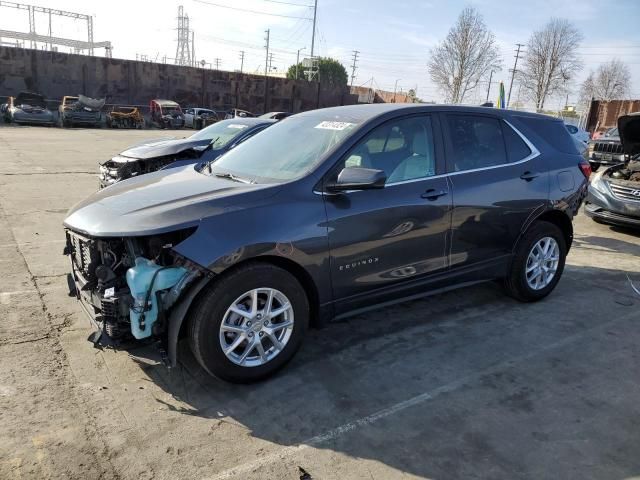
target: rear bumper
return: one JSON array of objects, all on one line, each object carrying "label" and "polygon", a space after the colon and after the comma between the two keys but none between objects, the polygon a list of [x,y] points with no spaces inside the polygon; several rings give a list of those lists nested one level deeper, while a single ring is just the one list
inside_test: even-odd
[{"label": "rear bumper", "polygon": [[54,121],[53,117],[49,115],[39,115],[31,114],[33,115],[25,114],[17,114],[13,116],[12,121],[17,124],[32,124],[53,125]]},{"label": "rear bumper", "polygon": [[67,113],[63,115],[63,120],[70,123],[77,125],[99,125],[101,122],[101,115],[87,115],[75,113]]}]

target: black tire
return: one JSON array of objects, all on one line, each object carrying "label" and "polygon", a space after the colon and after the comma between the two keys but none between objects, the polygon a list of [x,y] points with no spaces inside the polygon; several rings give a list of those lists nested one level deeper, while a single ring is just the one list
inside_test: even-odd
[{"label": "black tire", "polygon": [[590,162],[592,172],[594,173],[597,172],[601,165],[599,164],[601,163],[596,163]]},{"label": "black tire", "polygon": [[[507,294],[516,299],[523,302],[532,302],[540,300],[550,294],[557,284],[563,273],[567,251],[566,242],[564,235],[560,228],[551,223],[543,221],[538,221],[533,224],[521,239],[517,246],[510,266],[508,275],[505,279],[504,284]],[[544,237],[552,237],[558,245],[559,249],[559,260],[556,272],[550,283],[542,289],[536,290],[529,286],[526,277],[526,271],[527,261],[529,254],[535,245]]]},{"label": "black tire", "polygon": [[[286,364],[295,354],[300,347],[309,324],[309,304],[305,291],[295,277],[285,270],[270,264],[262,263],[251,263],[223,275],[205,290],[190,314],[188,335],[192,352],[202,367],[210,374],[227,381],[235,383],[249,383],[261,380],[272,375]],[[219,339],[220,326],[227,310],[238,297],[255,288],[273,288],[283,293],[288,299],[293,309],[294,321],[293,330],[288,342],[280,353],[265,364],[249,367],[239,365],[233,362],[224,354]]]}]

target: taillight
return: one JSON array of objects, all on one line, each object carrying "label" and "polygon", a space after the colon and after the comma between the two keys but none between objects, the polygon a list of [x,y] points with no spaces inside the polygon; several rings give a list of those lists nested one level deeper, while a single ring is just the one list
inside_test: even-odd
[{"label": "taillight", "polygon": [[591,165],[587,162],[581,162],[580,164],[579,162],[579,167],[586,179],[589,179],[592,172]]}]

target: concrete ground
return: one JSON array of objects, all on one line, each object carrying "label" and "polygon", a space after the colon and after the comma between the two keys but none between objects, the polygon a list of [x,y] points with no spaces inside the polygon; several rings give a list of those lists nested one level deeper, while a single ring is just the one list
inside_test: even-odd
[{"label": "concrete ground", "polygon": [[553,295],[540,303],[523,305],[504,296],[496,284],[488,284],[384,309],[310,333],[300,353],[279,376],[254,386],[233,386],[208,377],[183,345],[180,352],[181,365],[171,371],[145,359],[145,351],[97,351],[85,340],[92,329],[66,288],[67,258],[63,256],[62,222],[68,207],[97,189],[96,164],[136,141],[169,134],[162,131],[63,130],[51,128],[1,126],[0,131],[0,479],[357,479],[444,478],[541,479],[629,479],[640,474],[640,299],[629,288],[627,274],[640,283],[640,234],[599,225],[582,215],[576,219],[576,239],[562,280]]}]

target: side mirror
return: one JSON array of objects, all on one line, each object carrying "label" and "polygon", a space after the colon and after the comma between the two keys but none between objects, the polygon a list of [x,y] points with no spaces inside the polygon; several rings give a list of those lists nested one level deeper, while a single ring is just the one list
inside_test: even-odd
[{"label": "side mirror", "polygon": [[359,190],[380,189],[384,187],[386,180],[386,174],[381,170],[355,167],[345,168],[340,172],[336,181],[328,184],[325,187],[327,191],[334,192],[338,192],[350,190]]}]

